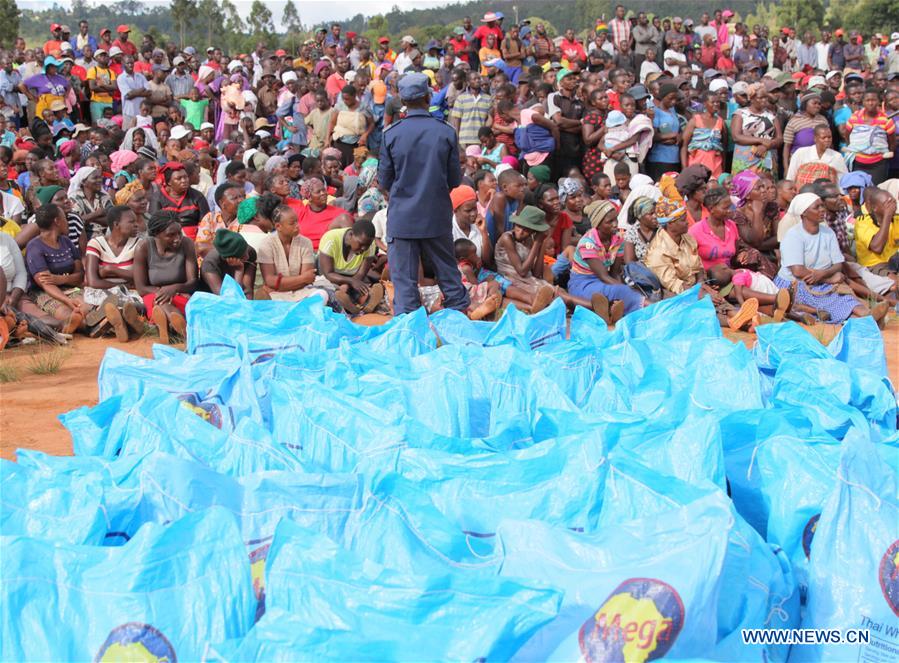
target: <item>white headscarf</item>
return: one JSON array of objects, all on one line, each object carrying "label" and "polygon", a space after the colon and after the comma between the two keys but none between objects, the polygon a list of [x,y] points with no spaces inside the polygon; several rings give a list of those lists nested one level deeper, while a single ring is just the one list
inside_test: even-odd
[{"label": "white headscarf", "polygon": [[200,82],[204,82],[206,77],[210,74],[217,71],[213,68],[206,65],[202,65],[199,67],[197,80]]},{"label": "white headscarf", "polygon": [[889,179],[880,184],[878,187],[879,188],[886,191],[899,201],[899,179],[893,178],[894,179]]},{"label": "white headscarf", "polygon": [[127,131],[124,138],[120,149],[125,150],[130,150],[135,151],[133,147],[133,136],[136,131],[143,131],[145,138],[145,145],[152,148],[159,155],[159,143],[155,133],[153,130],[145,127],[133,127]]},{"label": "white headscarf", "polygon": [[[645,175],[637,174],[631,177],[631,192],[628,196],[618,215],[618,229],[626,229],[628,226],[628,213],[633,202],[638,198],[642,196],[647,197],[656,202],[662,197],[661,191],[653,183],[652,179]],[[634,182],[638,181],[638,177],[640,183],[635,186]]]},{"label": "white headscarf", "polygon": [[793,198],[787,211],[778,223],[777,230],[777,238],[779,242],[783,240],[789,230],[795,226],[801,224],[801,217],[808,209],[812,205],[821,198],[815,194],[808,192],[809,193],[800,193]]},{"label": "white headscarf", "polygon": [[98,168],[95,167],[81,167],[74,174],[70,181],[67,193],[68,197],[71,198],[77,194],[82,193],[83,182]]}]

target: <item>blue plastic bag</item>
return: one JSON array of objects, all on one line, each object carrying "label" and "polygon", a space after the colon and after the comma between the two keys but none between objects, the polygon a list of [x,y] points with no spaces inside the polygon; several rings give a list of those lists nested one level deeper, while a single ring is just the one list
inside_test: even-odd
[{"label": "blue plastic bag", "polygon": [[2,583],[0,594],[5,615],[0,631],[0,658],[7,660],[200,660],[207,644],[243,636],[252,627],[256,606],[244,544],[232,516],[219,508],[185,517],[165,527],[149,523],[126,545],[119,547],[99,547],[52,543],[25,537],[2,537]]},{"label": "blue plastic bag", "polygon": [[484,341],[484,346],[494,346],[510,344],[525,352],[565,340],[566,336],[566,308],[563,301],[557,298],[545,309],[533,315],[528,315],[520,311],[514,306],[508,306],[502,317],[492,328]]},{"label": "blue plastic bag", "polygon": [[867,629],[871,640],[862,644],[834,644],[794,647],[791,661],[875,661],[895,660],[899,647],[899,482],[896,477],[899,458],[894,447],[881,447],[885,458],[865,435],[854,433],[844,441],[844,449],[837,475],[838,481],[825,503],[811,547],[807,609],[802,624],[803,628],[836,629]]},{"label": "blue plastic bag", "polygon": [[368,660],[386,660],[388,656],[409,660],[507,660],[541,626],[556,616],[561,598],[558,592],[544,588],[534,588],[511,580],[454,573],[448,568],[444,575],[424,576],[390,569],[343,549],[332,540],[284,520],[278,527],[269,552],[266,571],[268,580],[268,605],[301,617],[307,629],[337,629],[336,640],[344,633],[394,641],[396,650],[380,651],[375,647],[367,647],[354,658]]},{"label": "blue plastic bag", "polygon": [[706,656],[715,646],[717,627],[717,606],[721,574],[732,520],[725,497],[719,493],[703,497],[684,507],[618,524],[594,534],[575,533],[534,521],[505,521],[497,532],[502,556],[501,576],[540,579],[565,592],[560,616],[540,631],[519,653],[518,660],[633,660],[650,657],[675,659]]}]

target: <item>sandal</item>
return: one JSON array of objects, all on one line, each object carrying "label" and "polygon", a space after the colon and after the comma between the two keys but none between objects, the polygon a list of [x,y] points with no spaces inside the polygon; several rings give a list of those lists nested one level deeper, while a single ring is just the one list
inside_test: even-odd
[{"label": "sandal", "polygon": [[170,343],[169,328],[169,319],[165,312],[161,306],[154,306],[152,314],[152,322],[158,327],[160,342],[167,345]]},{"label": "sandal", "polygon": [[122,307],[121,312],[125,322],[132,330],[141,335],[145,331],[144,326],[136,306],[130,302],[126,302]]},{"label": "sandal", "polygon": [[739,331],[742,327],[751,322],[758,313],[759,301],[755,298],[750,298],[745,300],[736,314],[728,318],[728,326],[734,332]]},{"label": "sandal", "polygon": [[555,290],[552,286],[546,285],[540,288],[537,292],[530,310],[531,315],[546,308],[553,300],[555,296]]},{"label": "sandal", "polygon": [[611,324],[610,311],[608,299],[603,295],[599,293],[591,295],[591,306],[595,314],[604,320],[607,326]]},{"label": "sandal", "polygon": [[782,288],[778,290],[775,300],[775,309],[773,317],[775,322],[782,322],[790,311],[793,303],[793,294],[790,290]]},{"label": "sandal", "polygon": [[379,283],[378,283],[371,286],[369,291],[368,300],[365,304],[362,309],[364,313],[373,313],[384,298],[384,287]]},{"label": "sandal", "polygon": [[129,341],[129,332],[124,319],[115,302],[108,299],[103,306],[107,321],[111,324],[115,332],[117,341],[123,343]]}]

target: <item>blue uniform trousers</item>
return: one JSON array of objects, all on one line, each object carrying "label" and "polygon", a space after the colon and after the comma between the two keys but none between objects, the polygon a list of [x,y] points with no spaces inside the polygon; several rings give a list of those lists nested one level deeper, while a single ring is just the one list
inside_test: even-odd
[{"label": "blue uniform trousers", "polygon": [[427,255],[433,265],[438,285],[444,297],[444,307],[464,311],[469,307],[469,297],[461,281],[461,277],[454,255],[453,240],[450,233],[440,237],[424,238],[388,238],[388,258],[391,280],[394,286],[394,313],[398,314],[411,312],[422,306],[418,289],[420,258],[423,253]]}]

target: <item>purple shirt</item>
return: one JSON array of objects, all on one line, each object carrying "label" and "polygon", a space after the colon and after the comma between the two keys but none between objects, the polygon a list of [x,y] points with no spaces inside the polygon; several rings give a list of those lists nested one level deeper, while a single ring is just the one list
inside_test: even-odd
[{"label": "purple shirt", "polygon": [[27,243],[25,260],[28,273],[33,285],[34,275],[43,272],[48,272],[55,275],[71,274],[75,269],[75,262],[81,258],[80,250],[66,235],[58,236],[58,248],[53,248],[44,243],[40,237],[36,237]]},{"label": "purple shirt", "polygon": [[30,77],[24,81],[25,86],[34,90],[39,95],[49,94],[59,96],[64,96],[69,88],[69,84],[66,78],[57,74],[50,76],[43,74],[39,74]]}]

